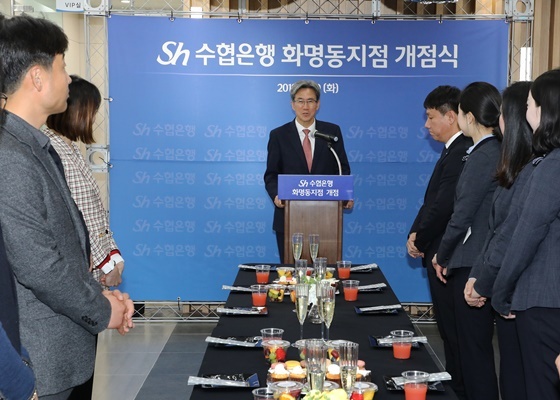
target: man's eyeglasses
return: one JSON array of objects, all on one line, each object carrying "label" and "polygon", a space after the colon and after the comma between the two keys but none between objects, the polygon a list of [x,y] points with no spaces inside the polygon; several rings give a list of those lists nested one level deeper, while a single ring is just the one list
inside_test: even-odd
[{"label": "man's eyeglasses", "polygon": [[312,107],[310,106],[314,106],[317,104],[317,100],[313,99],[309,99],[305,100],[301,99],[296,99],[298,100],[294,100],[294,104],[299,107],[303,107],[306,105]]}]

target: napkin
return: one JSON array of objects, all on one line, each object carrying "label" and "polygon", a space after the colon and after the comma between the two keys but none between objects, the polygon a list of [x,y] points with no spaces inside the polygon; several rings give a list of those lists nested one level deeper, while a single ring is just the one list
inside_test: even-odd
[{"label": "napkin", "polygon": [[216,310],[217,312],[222,314],[237,315],[258,315],[267,313],[266,307],[251,307],[253,308],[247,307],[218,307]]},{"label": "napkin", "polygon": [[[451,375],[447,372],[437,372],[439,373],[435,373],[429,374],[428,378],[428,382],[445,381],[451,380]],[[404,385],[405,381],[404,377],[393,377],[391,378],[396,385],[400,386]]]},{"label": "napkin", "polygon": [[367,307],[361,307],[359,308],[362,312],[375,311],[391,310],[396,309],[401,309],[403,305],[399,304],[396,304],[392,305],[386,305]]},{"label": "napkin", "polygon": [[[428,342],[427,337],[423,336],[407,338],[405,338],[411,342],[426,343]],[[386,337],[382,338],[378,338],[377,341],[378,344],[391,344],[393,343],[395,338],[391,337]],[[397,342],[402,340],[403,339],[398,339]]]},{"label": "napkin", "polygon": [[251,342],[243,341],[232,339],[227,339],[208,336],[205,340],[208,343],[213,343],[231,345],[245,347],[256,347],[258,343],[254,342]]},{"label": "napkin", "polygon": [[378,267],[379,266],[375,263],[373,263],[369,264],[361,265],[357,266],[353,266],[351,267],[351,271],[357,271],[373,269],[377,269]]},{"label": "napkin", "polygon": [[368,285],[358,286],[358,291],[371,291],[380,290],[383,288],[387,287],[388,286],[384,283],[379,283],[377,284],[372,284]]},{"label": "napkin", "polygon": [[224,290],[238,291],[247,292],[252,292],[251,288],[240,286],[235,286],[223,285],[222,288]]}]

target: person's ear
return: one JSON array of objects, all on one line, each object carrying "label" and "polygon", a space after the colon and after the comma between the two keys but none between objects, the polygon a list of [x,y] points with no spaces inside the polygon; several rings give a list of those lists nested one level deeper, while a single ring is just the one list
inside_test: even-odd
[{"label": "person's ear", "polygon": [[31,84],[34,86],[37,91],[41,91],[42,89],[43,84],[42,79],[43,78],[42,69],[40,66],[33,66],[29,71],[29,76],[31,80]]},{"label": "person's ear", "polygon": [[449,124],[449,125],[453,125],[456,121],[457,123],[457,114],[452,110],[450,110],[446,112],[444,116]]}]

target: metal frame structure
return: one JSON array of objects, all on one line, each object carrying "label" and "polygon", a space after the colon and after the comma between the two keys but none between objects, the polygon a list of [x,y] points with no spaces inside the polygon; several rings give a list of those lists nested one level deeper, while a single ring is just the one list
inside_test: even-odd
[{"label": "metal frame structure", "polygon": [[[373,23],[379,20],[404,19],[414,20],[425,19],[439,20],[443,24],[445,20],[468,19],[502,19],[510,24],[508,82],[530,79],[531,69],[530,51],[533,45],[534,0],[455,0],[451,1],[401,0],[112,0],[84,0],[84,28],[86,63],[86,77],[100,88],[104,100],[96,118],[94,129],[97,145],[87,147],[87,157],[94,172],[101,174],[109,196],[110,143],[109,118],[108,57],[107,30],[107,20],[112,14],[166,16],[172,21],[176,18],[236,18],[241,24],[244,19],[299,19],[307,21],[314,19],[369,20]],[[179,299],[175,302],[144,302],[136,304],[137,312],[134,318],[138,321],[183,321],[196,322],[217,320],[216,308],[224,303],[218,302],[183,302]],[[404,307],[414,322],[433,322],[433,311],[430,303],[405,303]],[[15,0],[10,0],[11,10],[15,13],[30,10]],[[529,49],[529,59],[525,57]]]}]

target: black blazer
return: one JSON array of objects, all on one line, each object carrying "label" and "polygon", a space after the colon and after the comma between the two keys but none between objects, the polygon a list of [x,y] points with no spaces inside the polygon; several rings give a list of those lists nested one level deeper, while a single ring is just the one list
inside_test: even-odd
[{"label": "black blazer", "polygon": [[[449,269],[464,267],[472,267],[482,250],[488,231],[488,220],[492,204],[493,195],[497,185],[496,172],[500,154],[500,142],[494,137],[489,137],[480,142],[469,155],[457,184],[454,209],[437,252],[437,258],[438,264]],[[470,227],[471,233],[468,239],[465,238]]]},{"label": "black blazer", "polygon": [[523,311],[533,307],[552,308],[560,308],[560,197],[558,188],[560,187],[560,149],[555,149],[546,156],[534,170],[524,190],[526,198],[519,210],[518,222],[512,236],[493,288],[492,305],[500,314],[506,315],[511,311]]},{"label": "black blazer", "polygon": [[0,230],[0,315],[0,320],[2,326],[15,349],[21,354],[21,345],[19,329],[19,321],[18,306],[15,283],[13,273],[10,265],[8,262],[1,227]]},{"label": "black blazer", "polygon": [[416,232],[415,246],[424,253],[423,266],[431,266],[432,257],[436,253],[448,222],[452,216],[456,186],[464,165],[463,158],[466,154],[466,150],[472,145],[472,139],[460,134],[451,144],[448,148],[443,150],[442,154],[435,166],[426,190],[423,203],[412,225],[410,232]]},{"label": "black blazer", "polygon": [[[303,175],[307,174],[318,175],[338,175],[338,165],[334,156],[329,149],[326,141],[316,137],[311,172],[309,172],[298,131],[294,120],[271,131],[268,144],[267,166],[264,177],[265,187],[270,197],[273,201],[278,193],[278,174],[292,174]],[[336,136],[339,140],[331,145],[340,159],[342,175],[350,175],[350,168],[345,149],[342,134],[339,126],[331,123],[316,120],[316,131]],[[276,232],[284,232],[284,210],[275,206],[273,228]]]}]

